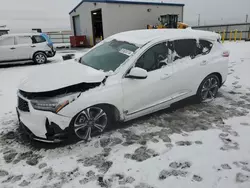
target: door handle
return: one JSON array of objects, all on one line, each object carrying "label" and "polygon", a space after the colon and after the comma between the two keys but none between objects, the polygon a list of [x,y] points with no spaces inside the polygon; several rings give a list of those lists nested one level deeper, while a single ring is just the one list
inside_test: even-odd
[{"label": "door handle", "polygon": [[37,47],[35,45],[31,45],[32,48]]},{"label": "door handle", "polygon": [[201,65],[206,65],[207,64],[207,60],[203,60],[200,64]]},{"label": "door handle", "polygon": [[9,48],[12,50],[17,49],[15,47],[11,47],[13,48]]},{"label": "door handle", "polygon": [[170,75],[172,74],[165,73],[167,74],[163,74],[161,77],[162,80],[166,79],[172,76]]}]

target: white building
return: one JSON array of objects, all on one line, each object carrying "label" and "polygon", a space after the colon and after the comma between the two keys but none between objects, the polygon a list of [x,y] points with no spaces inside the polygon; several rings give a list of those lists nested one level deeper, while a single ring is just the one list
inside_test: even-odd
[{"label": "white building", "polygon": [[94,45],[98,40],[102,39],[119,32],[138,29],[146,29],[148,25],[155,25],[159,23],[158,19],[161,15],[172,14],[177,14],[179,21],[183,21],[184,4],[176,3],[167,3],[160,0],[84,0],[80,3],[69,13],[70,15],[71,28],[75,36],[85,35],[90,45]]}]

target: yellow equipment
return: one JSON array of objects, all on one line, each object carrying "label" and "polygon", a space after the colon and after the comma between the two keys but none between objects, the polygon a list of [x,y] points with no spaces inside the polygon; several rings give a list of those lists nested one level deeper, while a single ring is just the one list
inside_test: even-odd
[{"label": "yellow equipment", "polygon": [[172,14],[166,14],[168,15],[163,15],[159,17],[159,21],[162,23],[159,25],[154,26],[150,25],[147,25],[147,28],[150,29],[154,29],[171,28],[185,29],[189,26],[187,24],[180,22],[178,22],[178,15]]}]

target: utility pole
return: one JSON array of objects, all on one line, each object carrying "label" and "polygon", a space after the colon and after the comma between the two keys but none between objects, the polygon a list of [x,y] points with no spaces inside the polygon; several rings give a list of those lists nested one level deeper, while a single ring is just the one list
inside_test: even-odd
[{"label": "utility pole", "polygon": [[200,14],[198,14],[198,26],[200,26]]},{"label": "utility pole", "polygon": [[[248,25],[246,24],[246,34],[247,32],[245,40],[246,38],[247,40],[250,36],[250,26],[249,28],[249,32],[247,34],[248,27]],[[248,23],[248,14],[246,14],[246,23],[247,23]]]}]

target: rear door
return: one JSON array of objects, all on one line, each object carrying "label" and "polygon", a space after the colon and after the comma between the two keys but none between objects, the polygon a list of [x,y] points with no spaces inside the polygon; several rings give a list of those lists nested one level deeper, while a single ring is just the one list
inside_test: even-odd
[{"label": "rear door", "polygon": [[212,73],[217,72],[224,76],[225,77],[227,73],[228,67],[227,68],[228,59],[227,57],[223,57],[223,52],[225,51],[222,46],[218,41],[214,41],[206,39],[200,39],[198,44],[197,47],[197,56],[196,58],[199,64],[200,64],[199,71],[206,75],[206,76]]},{"label": "rear door", "polygon": [[197,43],[196,39],[188,38],[190,39],[180,39],[172,41],[169,43],[169,47],[172,53],[171,60],[172,58],[173,68],[173,72],[175,83],[173,89],[174,87],[173,94],[173,99],[188,95],[193,91],[196,85],[197,80],[200,75],[200,74],[197,68],[199,65],[195,58],[196,56],[196,47]]},{"label": "rear door", "polygon": [[9,61],[16,60],[16,48],[15,43],[14,39],[15,40],[13,36],[9,36],[11,37],[2,37],[0,40],[0,61]]},{"label": "rear door", "polygon": [[30,59],[32,58],[33,50],[32,40],[30,36],[16,36],[16,55],[18,60],[23,60]]}]

